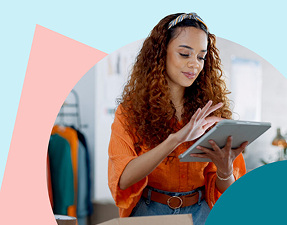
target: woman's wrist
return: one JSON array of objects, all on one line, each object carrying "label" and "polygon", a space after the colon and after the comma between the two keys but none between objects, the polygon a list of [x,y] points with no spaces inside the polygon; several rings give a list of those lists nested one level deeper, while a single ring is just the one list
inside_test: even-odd
[{"label": "woman's wrist", "polygon": [[172,146],[173,150],[182,143],[180,142],[179,142],[177,137],[176,134],[177,133],[173,133],[169,135],[167,139],[167,141],[169,141],[171,145],[169,146]]},{"label": "woman's wrist", "polygon": [[216,174],[219,180],[228,180],[232,177],[233,173],[233,168],[230,169],[232,170],[227,171],[223,171],[225,172],[218,170],[217,169]]}]

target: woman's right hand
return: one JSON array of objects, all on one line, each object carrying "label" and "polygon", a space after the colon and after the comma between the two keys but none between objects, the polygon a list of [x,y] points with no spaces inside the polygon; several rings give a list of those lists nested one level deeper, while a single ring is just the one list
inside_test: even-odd
[{"label": "woman's right hand", "polygon": [[175,133],[177,139],[180,145],[182,142],[192,141],[204,134],[206,130],[210,127],[215,123],[218,122],[224,119],[219,117],[213,116],[208,117],[211,113],[223,106],[223,103],[219,103],[213,106],[210,105],[212,105],[212,101],[211,100],[201,109],[199,108],[191,118],[191,119],[182,129]]},{"label": "woman's right hand", "polygon": [[200,136],[211,126],[222,119],[218,117],[206,117],[211,113],[219,108],[224,104],[220,103],[211,107],[213,101],[209,101],[202,110],[198,109],[191,119],[189,123],[176,133],[172,134],[165,140],[154,148],[139,156],[129,162],[125,168],[120,178],[119,185],[120,189],[124,190],[139,181],[143,179],[151,173],[178,145],[184,142],[193,140]]}]

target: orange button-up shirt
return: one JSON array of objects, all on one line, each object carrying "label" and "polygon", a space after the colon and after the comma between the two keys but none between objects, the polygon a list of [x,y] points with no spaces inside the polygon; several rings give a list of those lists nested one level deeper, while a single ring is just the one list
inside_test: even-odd
[{"label": "orange button-up shirt", "polygon": [[[112,126],[112,130],[109,147],[109,158],[108,175],[109,187],[116,204],[119,208],[120,217],[128,217],[135,206],[141,197],[143,189],[148,185],[157,189],[172,192],[187,192],[202,186],[205,186],[206,194],[205,199],[211,209],[221,194],[216,188],[215,184],[216,180],[216,166],[211,162],[180,162],[178,156],[186,150],[191,145],[183,144],[179,146],[164,160],[159,164],[155,170],[142,180],[133,185],[125,190],[121,190],[119,187],[119,180],[123,171],[128,163],[135,158],[144,153],[144,151],[138,155],[135,150],[132,139],[125,130],[125,117],[121,114],[122,106],[120,105],[115,114],[115,118]],[[234,161],[234,173],[235,179],[237,179],[246,173],[246,169],[244,160],[241,153]]]}]

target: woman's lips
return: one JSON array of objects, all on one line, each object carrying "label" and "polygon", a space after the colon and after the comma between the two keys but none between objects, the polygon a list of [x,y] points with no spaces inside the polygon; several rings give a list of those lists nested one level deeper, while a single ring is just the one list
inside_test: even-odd
[{"label": "woman's lips", "polygon": [[190,79],[194,79],[196,77],[196,73],[190,72],[182,72],[186,77]]}]

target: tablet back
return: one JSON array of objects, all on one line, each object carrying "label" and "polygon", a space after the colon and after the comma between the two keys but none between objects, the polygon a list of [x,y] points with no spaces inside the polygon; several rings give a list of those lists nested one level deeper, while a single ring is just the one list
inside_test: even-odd
[{"label": "tablet back", "polygon": [[214,140],[220,148],[224,147],[226,143],[228,136],[233,136],[232,144],[232,148],[238,148],[243,142],[247,141],[251,143],[271,127],[271,123],[265,122],[237,121],[239,120],[223,120],[218,123],[208,132],[199,139],[196,143],[192,145],[189,149],[179,156],[181,162],[208,162],[212,161],[209,159],[194,157],[189,156],[192,153],[203,153],[195,147],[199,145],[201,146],[212,149],[211,145],[209,144],[208,140]]}]

